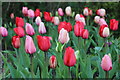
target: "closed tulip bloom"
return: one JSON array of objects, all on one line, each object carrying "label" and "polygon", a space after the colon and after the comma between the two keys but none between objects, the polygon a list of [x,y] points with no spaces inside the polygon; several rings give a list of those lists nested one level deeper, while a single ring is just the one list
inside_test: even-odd
[{"label": "closed tulip bloom", "polygon": [[24,25],[24,19],[20,17],[16,17],[16,21],[15,19],[16,23],[16,26],[19,27],[23,27]]},{"label": "closed tulip bloom", "polygon": [[44,12],[44,19],[49,22],[52,20],[52,19],[49,12]]},{"label": "closed tulip bloom", "polygon": [[110,29],[113,30],[117,30],[118,28],[118,21],[114,19],[111,19],[110,22]]},{"label": "closed tulip bloom", "polygon": [[1,34],[3,38],[4,37],[8,36],[8,32],[6,28],[4,27],[0,27],[0,36]]},{"label": "closed tulip bloom", "polygon": [[85,17],[81,14],[76,14],[75,19],[75,21],[79,21],[84,23],[84,25],[86,25],[85,21]]},{"label": "closed tulip bloom", "polygon": [[35,34],[34,28],[33,28],[31,24],[27,23],[26,22],[25,30],[26,28],[26,33],[31,36]]},{"label": "closed tulip bloom", "polygon": [[67,16],[71,16],[72,12],[71,7],[69,6],[67,7],[66,7],[65,11]]},{"label": "closed tulip bloom", "polygon": [[54,23],[54,17],[51,17],[51,22]]},{"label": "closed tulip bloom", "polygon": [[85,7],[83,11],[83,13],[86,17],[87,16],[89,15],[89,11],[88,7]]},{"label": "closed tulip bloom", "polygon": [[25,45],[25,49],[26,53],[32,54],[36,52],[36,48],[33,41],[32,37],[31,37],[27,35],[26,36]]},{"label": "closed tulip bloom", "polygon": [[41,20],[42,19],[38,16],[35,20],[36,23],[39,27]]},{"label": "closed tulip bloom", "polygon": [[24,29],[21,27],[16,27],[15,29],[14,27],[14,32],[20,37],[21,37],[25,36]]},{"label": "closed tulip bloom", "polygon": [[43,22],[40,22],[39,29],[39,33],[42,34],[46,33],[46,30],[45,26]]},{"label": "closed tulip bloom", "polygon": [[37,41],[39,49],[43,51],[49,51],[47,50],[51,47],[50,38],[47,36],[42,36],[38,35],[37,37]]},{"label": "closed tulip bloom", "polygon": [[14,19],[14,13],[11,13],[10,16],[11,19]]},{"label": "closed tulip bloom", "polygon": [[79,21],[78,20],[74,26],[74,34],[78,37],[80,37],[81,36],[82,38],[82,29],[84,29],[84,23]]},{"label": "closed tulip bloom", "polygon": [[63,28],[67,30],[68,32],[72,31],[72,26],[70,22],[67,22],[63,21],[65,22],[60,22],[60,24],[58,26],[58,31],[59,33],[62,28]]},{"label": "closed tulip bloom", "polygon": [[56,56],[52,55],[49,60],[50,69],[51,68],[56,68],[57,64],[57,61]]},{"label": "closed tulip bloom", "polygon": [[93,14],[92,10],[89,10],[89,15],[92,15]]},{"label": "closed tulip bloom", "polygon": [[89,35],[89,33],[87,29],[82,29],[82,38],[84,39],[88,39]]},{"label": "closed tulip bloom", "polygon": [[36,17],[40,16],[40,11],[41,10],[37,9],[35,11],[35,17]]},{"label": "closed tulip bloom", "polygon": [[112,61],[110,57],[109,55],[108,57],[107,53],[105,56],[104,54],[104,58],[103,56],[101,63],[101,66],[104,71],[108,71],[112,69]]},{"label": "closed tulip bloom", "polygon": [[104,18],[100,18],[99,20],[99,24],[100,26],[104,25],[108,26]]},{"label": "closed tulip bloom", "polygon": [[59,8],[58,11],[59,16],[63,16],[64,14],[63,10],[61,9],[63,8]]},{"label": "closed tulip bloom", "polygon": [[31,9],[29,9],[28,12],[28,17],[30,18],[34,18],[35,16],[34,11]]},{"label": "closed tulip bloom", "polygon": [[28,7],[22,7],[22,12],[24,16],[28,16]]},{"label": "closed tulip bloom", "polygon": [[[101,37],[108,37],[109,35],[109,28],[105,28],[109,26],[105,25],[102,25],[101,27],[100,25],[99,32],[99,33]],[[103,31],[104,31],[104,32],[103,33]]]},{"label": "closed tulip bloom", "polygon": [[94,18],[94,22],[97,23],[99,23],[100,17],[101,16],[95,16]]},{"label": "closed tulip bloom", "polygon": [[12,39],[12,44],[14,47],[15,48],[19,48],[20,46],[20,37],[18,36],[13,36]]},{"label": "closed tulip bloom", "polygon": [[67,47],[69,48],[66,48],[64,55],[64,64],[67,66],[71,67],[75,65],[76,63],[76,59],[74,49],[71,48],[71,47]]},{"label": "closed tulip bloom", "polygon": [[110,33],[108,26],[107,28],[106,26],[103,30],[103,37],[108,37]]},{"label": "closed tulip bloom", "polygon": [[69,35],[67,31],[67,29],[66,31],[63,27],[60,31],[58,39],[60,43],[61,41],[62,44],[67,43],[68,43],[69,39],[70,41]]},{"label": "closed tulip bloom", "polygon": [[106,14],[106,13],[105,9],[98,9],[96,12],[97,15],[101,16],[105,16]]},{"label": "closed tulip bloom", "polygon": [[54,25],[59,25],[60,22],[58,17],[54,17]]}]

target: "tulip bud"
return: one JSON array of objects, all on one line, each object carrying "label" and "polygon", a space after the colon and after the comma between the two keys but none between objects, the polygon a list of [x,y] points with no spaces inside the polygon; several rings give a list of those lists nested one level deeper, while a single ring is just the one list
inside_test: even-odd
[{"label": "tulip bud", "polygon": [[61,9],[63,8],[59,8],[58,11],[59,16],[63,16],[64,14],[63,10]]},{"label": "tulip bud", "polygon": [[26,35],[25,45],[25,49],[26,53],[32,54],[36,52],[36,48],[34,44],[33,40],[30,36]]},{"label": "tulip bud", "polygon": [[65,11],[67,16],[71,16],[72,11],[70,6],[69,6],[67,7],[66,7]]},{"label": "tulip bud", "polygon": [[39,27],[41,20],[42,19],[38,16],[35,20],[36,23]]},{"label": "tulip bud", "polygon": [[114,19],[111,19],[110,22],[110,29],[113,30],[117,30],[118,28],[118,21]]},{"label": "tulip bud", "polygon": [[75,65],[76,63],[76,59],[74,51],[75,50],[70,47],[69,47],[67,48],[66,49],[64,55],[64,64],[67,66],[71,67]]},{"label": "tulip bud", "polygon": [[42,22],[40,22],[39,29],[38,29],[40,34],[42,34],[46,33],[46,29],[44,23]]},{"label": "tulip bud", "polygon": [[99,24],[100,26],[104,25],[108,26],[104,18],[100,18],[99,20]]},{"label": "tulip bud", "polygon": [[10,16],[11,19],[14,19],[14,13],[11,13]]},{"label": "tulip bud", "polygon": [[3,38],[4,37],[8,36],[8,32],[6,28],[4,27],[0,27],[0,36],[1,34]]},{"label": "tulip bud", "polygon": [[87,16],[89,15],[89,11],[88,7],[85,7],[83,11],[83,13],[86,17]]},{"label": "tulip bud", "polygon": [[81,14],[76,14],[75,19],[75,21],[79,21],[84,23],[84,25],[86,25],[85,21],[85,17]]},{"label": "tulip bud", "polygon": [[35,17],[41,16],[40,15],[40,10],[38,9],[36,9],[34,15],[35,13]]},{"label": "tulip bud", "polygon": [[34,18],[35,16],[34,11],[31,9],[29,9],[28,12],[28,17],[30,18]]},{"label": "tulip bud", "polygon": [[103,37],[108,37],[110,33],[108,26],[107,28],[106,26],[103,30]]},{"label": "tulip bud", "polygon": [[106,15],[106,13],[105,9],[98,9],[96,13],[97,15],[104,16]]},{"label": "tulip bud", "polygon": [[69,35],[67,31],[67,29],[66,31],[63,27],[60,31],[58,39],[60,43],[61,41],[62,44],[67,43],[68,43],[69,39],[70,41]]},{"label": "tulip bud", "polygon": [[94,18],[94,22],[97,23],[99,23],[100,17],[101,16],[95,16]]},{"label": "tulip bud", "polygon": [[27,23],[26,22],[25,30],[26,28],[26,33],[31,36],[35,34],[34,28],[33,28],[31,24]]},{"label": "tulip bud", "polygon": [[101,63],[101,66],[104,71],[108,71],[112,69],[112,61],[110,57],[109,55],[108,57],[107,53],[105,56],[104,54],[104,58],[103,56]]},{"label": "tulip bud", "polygon": [[28,8],[26,7],[22,7],[22,13],[25,15],[23,16],[28,16]]},{"label": "tulip bud", "polygon": [[78,49],[77,51],[75,51],[76,60],[77,59],[79,59],[79,55],[80,53]]},{"label": "tulip bud", "polygon": [[18,36],[13,36],[12,39],[12,44],[15,48],[19,48],[20,46],[20,37]]},{"label": "tulip bud", "polygon": [[59,25],[60,22],[58,17],[54,17],[54,25]]},{"label": "tulip bud", "polygon": [[49,60],[50,69],[51,68],[55,68],[57,65],[57,61],[55,56],[53,55],[52,55]]},{"label": "tulip bud", "polygon": [[88,39],[89,35],[89,33],[87,29],[82,29],[82,38],[84,39]]},{"label": "tulip bud", "polygon": [[16,27],[15,29],[14,27],[14,32],[20,37],[21,37],[25,36],[24,29],[21,27]]}]

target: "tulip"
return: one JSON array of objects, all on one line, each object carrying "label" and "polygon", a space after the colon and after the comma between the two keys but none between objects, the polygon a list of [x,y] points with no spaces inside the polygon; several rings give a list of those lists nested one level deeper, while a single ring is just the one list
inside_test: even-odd
[{"label": "tulip", "polygon": [[101,27],[100,25],[99,32],[100,36],[103,37],[108,37],[110,32],[109,33],[109,29],[107,25],[102,25]]},{"label": "tulip", "polygon": [[12,44],[14,47],[15,48],[19,48],[20,46],[20,37],[18,36],[13,36],[12,39]]},{"label": "tulip", "polygon": [[54,17],[51,17],[51,22],[54,23]]},{"label": "tulip", "polygon": [[66,7],[65,11],[67,16],[71,16],[72,12],[71,7],[69,6],[67,7]]},{"label": "tulip", "polygon": [[78,37],[82,36],[82,29],[84,29],[84,23],[82,22],[77,21],[75,25],[74,26],[74,34]]},{"label": "tulip", "polygon": [[41,10],[37,9],[35,11],[35,17],[36,17],[40,16],[40,11]]},{"label": "tulip", "polygon": [[49,60],[49,61],[50,68],[54,68],[58,65],[57,64],[56,56],[52,55]]},{"label": "tulip", "polygon": [[16,27],[15,29],[14,27],[14,32],[20,37],[21,37],[25,36],[24,29],[21,27]]},{"label": "tulip", "polygon": [[0,36],[1,34],[3,38],[4,37],[8,36],[8,32],[6,28],[4,27],[0,27]]},{"label": "tulip", "polygon": [[108,26],[104,18],[100,18],[99,20],[99,24],[100,26],[104,25]]},{"label": "tulip", "polygon": [[22,13],[25,15],[23,16],[28,16],[28,8],[26,7],[22,7]]},{"label": "tulip", "polygon": [[106,14],[106,13],[105,9],[98,9],[96,12],[97,15],[101,16],[105,16]]},{"label": "tulip", "polygon": [[42,34],[46,33],[46,29],[44,23],[42,22],[40,22],[39,29],[38,29],[40,34]]},{"label": "tulip", "polygon": [[23,27],[24,25],[24,19],[20,17],[16,17],[16,26],[19,27]]},{"label": "tulip", "polygon": [[31,37],[27,35],[26,36],[25,45],[25,49],[26,53],[32,54],[36,52],[36,48],[33,41],[32,37]]},{"label": "tulip", "polygon": [[34,18],[35,16],[34,11],[31,9],[29,9],[28,12],[28,17],[30,18]]},{"label": "tulip", "polygon": [[65,65],[70,67],[75,65],[76,63],[76,57],[74,51],[75,50],[70,47],[69,47],[67,48],[66,49],[64,55],[64,63]]},{"label": "tulip", "polygon": [[39,27],[41,20],[42,19],[38,16],[35,20],[36,23]]},{"label": "tulip", "polygon": [[64,14],[63,10],[61,9],[63,8],[59,8],[58,11],[59,16],[63,16]]},{"label": "tulip", "polygon": [[118,28],[118,21],[114,19],[111,19],[110,22],[110,29],[113,30],[117,30]]},{"label": "tulip", "polygon": [[83,13],[86,17],[87,16],[89,15],[89,11],[88,7],[85,7],[83,11]]},{"label": "tulip", "polygon": [[33,28],[31,24],[27,23],[26,22],[25,30],[26,28],[26,33],[31,36],[35,34],[34,28]]},{"label": "tulip", "polygon": [[69,39],[70,41],[69,35],[67,31],[67,29],[66,31],[63,27],[60,31],[58,39],[60,43],[61,41],[62,44],[67,43],[68,43]]},{"label": "tulip", "polygon": [[68,32],[72,31],[72,27],[71,23],[67,22],[63,21],[65,22],[60,22],[60,24],[58,26],[58,32],[63,28],[67,30]]},{"label": "tulip", "polygon": [[82,38],[84,39],[88,39],[89,35],[89,33],[87,29],[82,29]]},{"label": "tulip", "polygon": [[99,23],[100,17],[101,16],[95,16],[94,18],[94,22],[97,23]]},{"label": "tulip", "polygon": [[54,25],[59,25],[60,22],[58,17],[54,17]]},{"label": "tulip", "polygon": [[44,19],[49,22],[52,20],[52,19],[49,12],[44,12]]},{"label": "tulip", "polygon": [[90,11],[89,9],[89,15],[92,15],[93,14],[91,9]]},{"label": "tulip", "polygon": [[104,71],[108,71],[112,69],[112,61],[110,57],[109,55],[108,57],[107,53],[105,56],[104,54],[104,58],[103,56],[101,63],[101,66]]},{"label": "tulip", "polygon": [[39,49],[41,49],[43,51],[49,51],[47,50],[51,47],[50,38],[46,36],[42,36],[38,35],[37,37],[37,41]]},{"label": "tulip", "polygon": [[75,19],[75,21],[79,21],[84,23],[84,25],[86,25],[85,21],[85,17],[81,14],[76,14]]},{"label": "tulip", "polygon": [[10,16],[11,19],[14,19],[14,13],[11,13]]}]

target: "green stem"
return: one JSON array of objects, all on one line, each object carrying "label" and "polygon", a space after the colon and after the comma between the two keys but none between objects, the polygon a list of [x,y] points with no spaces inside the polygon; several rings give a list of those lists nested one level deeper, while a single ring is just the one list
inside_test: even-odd
[{"label": "green stem", "polygon": [[68,67],[69,72],[70,76],[71,79],[71,74],[70,67]]},{"label": "green stem", "polygon": [[109,78],[109,73],[110,72],[106,71],[106,76],[104,77]]},{"label": "green stem", "polygon": [[76,60],[78,61],[76,65],[76,78],[78,78],[78,69],[79,65],[78,62],[80,61]]},{"label": "green stem", "polygon": [[30,55],[31,63],[31,70],[32,78],[34,78],[34,74],[33,67],[33,60],[32,60],[33,58],[33,54]]}]

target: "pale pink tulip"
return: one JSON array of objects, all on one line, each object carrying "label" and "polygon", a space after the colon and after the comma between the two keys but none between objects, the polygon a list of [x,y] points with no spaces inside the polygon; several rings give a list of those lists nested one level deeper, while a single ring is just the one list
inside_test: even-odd
[{"label": "pale pink tulip", "polygon": [[28,8],[26,7],[22,7],[22,13],[25,15],[23,16],[28,16]]},{"label": "pale pink tulip", "polygon": [[0,36],[1,34],[3,38],[4,37],[8,36],[8,32],[6,28],[4,27],[0,27]]},{"label": "pale pink tulip", "polygon": [[35,20],[36,23],[39,27],[41,20],[42,19],[38,16]]},{"label": "pale pink tulip", "polygon": [[72,12],[71,7],[69,6],[67,7],[66,7],[65,11],[67,16],[71,16]]},{"label": "pale pink tulip", "polygon": [[45,26],[43,22],[40,22],[39,29],[39,33],[42,34],[46,33],[46,30]]},{"label": "pale pink tulip", "polygon": [[64,14],[63,10],[61,9],[63,8],[59,8],[58,11],[59,16],[63,16]]},{"label": "pale pink tulip", "polygon": [[26,22],[25,30],[26,28],[26,33],[31,36],[35,34],[34,28],[33,28],[31,24],[27,23]]},{"label": "pale pink tulip", "polygon": [[107,25],[108,26],[104,18],[100,18],[99,20],[99,24],[100,26],[105,25]]},{"label": "pale pink tulip", "polygon": [[35,16],[34,11],[31,9],[29,9],[28,12],[28,17],[30,18],[34,18]]},{"label": "pale pink tulip", "polygon": [[59,25],[60,22],[58,17],[54,17],[54,21],[53,19],[54,23],[54,25]]},{"label": "pale pink tulip", "polygon": [[100,17],[101,16],[95,16],[94,18],[94,22],[97,23],[99,23]]}]

